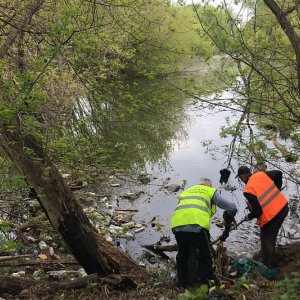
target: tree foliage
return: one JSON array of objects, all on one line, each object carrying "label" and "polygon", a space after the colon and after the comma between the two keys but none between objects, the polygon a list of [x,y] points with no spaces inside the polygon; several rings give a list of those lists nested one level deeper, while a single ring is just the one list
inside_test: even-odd
[{"label": "tree foliage", "polygon": [[[146,271],[134,263],[128,255],[119,251],[95,229],[65,182],[58,167],[100,163],[103,167],[107,162],[106,157],[118,167],[118,162],[124,160],[123,154],[133,150],[132,159],[139,163],[143,163],[141,157],[135,158],[134,151],[141,149],[146,152],[145,142],[166,144],[165,149],[170,148],[170,140],[175,136],[177,127],[171,129],[164,124],[167,119],[174,120],[174,116],[180,116],[176,110],[166,109],[176,100],[157,90],[153,97],[147,97],[150,93],[148,88],[133,90],[138,84],[137,80],[145,78],[152,80],[162,77],[175,69],[175,64],[181,56],[187,54],[181,43],[172,43],[175,11],[168,1],[135,1],[131,0],[111,1],[85,1],[69,0],[65,1],[37,0],[15,1],[9,2],[0,0],[2,12],[0,20],[0,79],[2,86],[0,102],[0,145],[4,156],[13,162],[15,169],[36,192],[38,201],[54,229],[61,234],[73,254],[88,273],[108,274],[130,272],[137,280],[146,277]],[[111,125],[118,123],[129,124],[128,130],[134,130],[141,142],[132,146],[126,140],[126,134],[119,131],[125,127]],[[167,117],[159,128],[156,120],[160,113]],[[141,126],[138,122],[139,117],[148,123]],[[156,118],[148,117],[151,109]]]},{"label": "tree foliage", "polygon": [[[220,52],[236,63],[235,84],[232,86],[232,78],[220,73],[222,80],[228,83],[235,97],[226,101],[219,99],[219,105],[242,112],[236,125],[228,124],[234,128],[231,132],[234,138],[229,150],[231,156],[233,149],[238,149],[237,156],[244,161],[249,161],[253,160],[253,164],[266,160],[273,164],[281,160],[288,163],[297,161],[299,145],[298,141],[299,107],[299,39],[297,3],[293,1],[268,1],[250,2],[238,1],[240,9],[233,9],[226,0],[216,8],[206,3],[201,11],[194,5],[199,22],[204,30],[218,48]],[[255,132],[253,120],[260,129],[260,133]],[[281,139],[285,139],[289,147],[283,145]],[[242,13],[246,8],[247,18]],[[238,147],[233,146],[241,145],[240,152]],[[219,11],[216,15],[213,11]],[[293,168],[293,164],[287,168]]]},{"label": "tree foliage", "polygon": [[[11,119],[17,115],[22,116],[22,132],[33,133],[40,141],[56,164],[80,168],[86,164],[117,167],[125,153],[134,153],[139,150],[139,154],[127,159],[127,166],[144,165],[143,154],[148,149],[141,140],[151,136],[154,144],[167,144],[178,133],[173,125],[167,127],[156,121],[160,109],[170,122],[179,114],[180,104],[177,111],[168,111],[168,107],[176,107],[171,103],[177,101],[173,92],[169,88],[162,92],[153,87],[152,96],[150,89],[145,87],[147,81],[157,85],[157,79],[178,71],[178,62],[189,60],[194,54],[206,57],[211,56],[212,48],[204,37],[200,37],[194,30],[197,26],[192,10],[174,6],[165,0],[141,1],[128,0],[95,2],[91,1],[21,1],[15,0],[9,3],[2,1],[1,6],[3,13],[0,23],[2,33],[0,38],[2,58],[0,64],[3,97],[0,103],[1,128],[15,130]],[[128,130],[138,130],[136,145],[126,146],[118,132],[122,127]],[[148,120],[149,126],[139,126],[139,116],[148,113],[154,117]],[[28,16],[26,11],[33,2],[37,8],[29,15],[30,25],[23,22]],[[166,149],[162,149],[150,160],[157,161],[159,152],[162,156],[166,156]],[[16,36],[10,38],[11,31]]]}]

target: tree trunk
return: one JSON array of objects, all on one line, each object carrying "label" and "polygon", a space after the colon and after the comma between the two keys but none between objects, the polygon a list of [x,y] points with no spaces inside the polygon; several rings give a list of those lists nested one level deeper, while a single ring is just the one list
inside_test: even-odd
[{"label": "tree trunk", "polygon": [[289,9],[285,10],[284,10],[278,5],[276,1],[272,0],[264,0],[264,2],[276,17],[281,27],[288,38],[294,50],[296,58],[297,65],[296,69],[297,73],[298,85],[298,93],[300,93],[300,37],[298,33],[298,30],[296,30],[297,26],[294,26],[293,22],[288,18],[288,15],[296,11],[299,8],[295,5],[291,5]]},{"label": "tree trunk", "polygon": [[126,253],[120,251],[111,243],[98,233],[92,225],[83,210],[74,197],[73,193],[64,181],[60,173],[56,167],[51,161],[38,141],[33,135],[22,135],[22,120],[19,116],[15,118],[16,128],[14,132],[6,130],[0,137],[0,142],[3,149],[14,163],[16,167],[26,178],[30,184],[34,187],[38,194],[39,201],[54,229],[60,232],[75,257],[88,274],[96,273],[103,276],[113,273],[131,273],[138,280],[146,276],[146,271],[135,263]]},{"label": "tree trunk", "polygon": [[[18,294],[22,292],[22,298],[28,295],[25,290],[30,293],[29,294],[31,300],[34,292],[35,296],[34,299],[42,299],[43,294],[49,296],[49,293],[56,293],[61,290],[79,289],[87,287],[91,282],[96,283],[99,285],[109,285],[114,287],[115,289],[119,288],[123,288],[126,286],[132,288],[136,287],[136,284],[129,278],[125,276],[119,275],[110,275],[104,278],[100,278],[95,274],[90,274],[90,275],[69,281],[50,282],[27,279],[16,278],[7,276],[0,276],[0,292]],[[30,291],[33,286],[34,290]],[[28,297],[25,299],[29,299]]]}]

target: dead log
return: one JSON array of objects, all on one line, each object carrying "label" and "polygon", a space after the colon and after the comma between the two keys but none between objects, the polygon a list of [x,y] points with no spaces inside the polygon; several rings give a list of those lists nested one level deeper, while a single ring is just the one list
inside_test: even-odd
[{"label": "dead log", "polygon": [[125,209],[119,208],[115,208],[115,211],[121,211],[122,212],[123,211],[136,212],[140,211],[138,209],[134,209],[126,208],[127,209],[123,208]]},{"label": "dead log", "polygon": [[177,244],[162,245],[158,244],[151,244],[149,245],[143,245],[141,246],[157,254],[159,252],[167,251],[171,252],[179,250]]},{"label": "dead log", "polygon": [[0,292],[16,294],[20,294],[25,297],[27,293],[31,295],[35,292],[35,294],[56,293],[61,290],[79,289],[87,287],[88,284],[92,282],[101,285],[109,285],[115,288],[136,288],[137,286],[136,282],[132,280],[132,276],[123,275],[117,274],[112,274],[101,279],[97,274],[92,274],[70,281],[63,281],[53,282],[39,281],[31,279],[24,279],[7,276],[0,276]]},{"label": "dead log", "polygon": [[49,283],[28,279],[24,279],[7,276],[0,276],[0,291],[3,292],[17,294],[34,286],[36,291],[38,286],[43,286],[43,291],[48,293],[50,292],[54,293],[60,290],[76,289],[83,288],[87,286],[90,281],[96,282],[98,278],[97,274],[93,274],[71,281],[53,282]]}]

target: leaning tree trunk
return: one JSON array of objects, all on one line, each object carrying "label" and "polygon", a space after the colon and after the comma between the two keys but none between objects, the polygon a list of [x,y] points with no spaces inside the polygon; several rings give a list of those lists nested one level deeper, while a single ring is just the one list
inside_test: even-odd
[{"label": "leaning tree trunk", "polygon": [[[264,0],[264,2],[276,17],[281,27],[288,38],[293,48],[295,54],[296,60],[296,67],[298,86],[297,85],[298,96],[299,98],[300,90],[300,38],[299,31],[295,28],[299,28],[294,23],[295,16],[292,15],[292,13],[298,12],[299,8],[298,2],[294,4],[289,5],[287,8],[283,9],[280,1],[270,0]],[[298,114],[295,115],[298,117]],[[298,17],[299,19],[299,14]]]},{"label": "leaning tree trunk", "polygon": [[102,276],[114,273],[129,273],[135,275],[137,280],[146,276],[146,271],[135,263],[126,253],[120,251],[111,243],[101,236],[90,222],[83,210],[74,197],[72,192],[64,181],[60,173],[48,156],[37,139],[30,134],[24,135],[21,130],[22,126],[22,120],[19,116],[15,118],[15,130],[11,131],[5,130],[0,137],[0,142],[3,149],[13,162],[18,170],[25,176],[28,181],[36,190],[40,199],[39,201],[54,229],[60,233],[68,245],[72,253],[88,274],[97,273]]}]

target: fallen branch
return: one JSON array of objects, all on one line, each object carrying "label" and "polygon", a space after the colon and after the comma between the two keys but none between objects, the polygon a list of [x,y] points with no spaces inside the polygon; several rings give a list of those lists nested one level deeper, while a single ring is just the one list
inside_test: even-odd
[{"label": "fallen branch", "polygon": [[[237,229],[240,225],[246,221],[247,220],[243,219],[237,223],[234,224],[230,231]],[[221,242],[221,239],[222,235],[214,241],[211,242],[212,246],[213,245],[219,242],[220,240]]]},{"label": "fallen branch", "polygon": [[164,253],[164,251],[169,251],[169,252],[173,251],[177,251],[177,244],[167,245],[161,246],[163,245],[156,244],[152,244],[150,245],[142,245],[142,247],[147,248],[145,249],[149,250],[155,254],[160,256],[163,260],[169,260],[170,258],[169,256]]},{"label": "fallen branch", "polygon": [[30,254],[25,254],[23,255],[6,256],[0,256],[0,262],[14,260],[24,258],[32,257],[32,255]]},{"label": "fallen branch", "polygon": [[86,287],[90,281],[97,281],[99,275],[95,274],[91,274],[72,281],[54,282],[49,283],[45,282],[36,281],[36,280],[23,279],[7,276],[0,276],[0,291],[3,292],[10,292],[8,293],[18,294],[24,290],[29,289],[34,286],[37,291],[36,286],[40,285],[44,288],[40,290],[44,293],[47,292],[47,293],[51,292],[54,293],[62,289],[66,290],[71,289],[77,289]]},{"label": "fallen branch", "polygon": [[157,244],[153,244],[149,245],[143,245],[141,246],[157,254],[157,252],[169,251],[170,252],[177,251],[178,249],[178,245],[176,244],[163,245]]},{"label": "fallen branch", "polygon": [[112,274],[105,277],[101,278],[96,274],[91,274],[71,281],[51,282],[24,279],[7,276],[0,276],[0,292],[4,292],[8,293],[19,294],[22,292],[22,296],[30,295],[32,297],[33,293],[37,296],[42,294],[55,293],[61,290],[79,289],[87,287],[91,282],[104,285],[105,284],[111,285],[115,288],[135,288],[138,286],[134,280],[134,276],[128,275]]},{"label": "fallen branch", "polygon": [[128,211],[137,212],[140,210],[136,209],[128,209],[130,208],[126,209],[125,208],[123,209],[119,208],[115,208],[115,211]]},{"label": "fallen branch", "polygon": [[[29,260],[25,261],[20,261],[16,262],[18,266],[37,265],[41,265],[58,264],[62,265],[71,264],[78,264],[79,266],[79,262],[75,260],[48,260],[44,261],[38,260]],[[0,262],[0,267],[3,267],[10,266],[14,263],[10,262]]]}]

